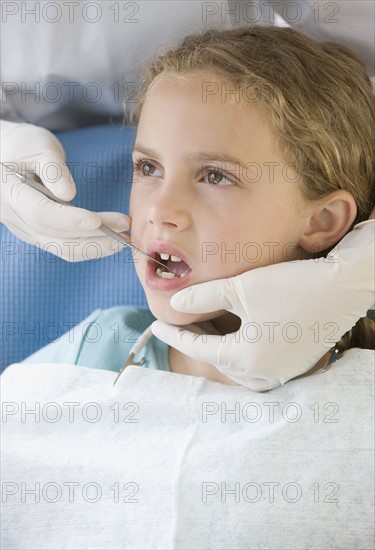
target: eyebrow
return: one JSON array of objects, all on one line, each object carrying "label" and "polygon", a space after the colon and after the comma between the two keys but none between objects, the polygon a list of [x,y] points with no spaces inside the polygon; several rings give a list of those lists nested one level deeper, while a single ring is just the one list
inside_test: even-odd
[{"label": "eyebrow", "polygon": [[[201,152],[197,153],[183,156],[185,161],[191,160],[196,161],[214,160],[233,163],[238,164],[242,166],[242,162],[235,158],[225,153],[217,152]],[[158,153],[151,148],[145,147],[140,144],[136,143],[133,148],[133,152],[137,151],[151,157],[158,158]]]}]

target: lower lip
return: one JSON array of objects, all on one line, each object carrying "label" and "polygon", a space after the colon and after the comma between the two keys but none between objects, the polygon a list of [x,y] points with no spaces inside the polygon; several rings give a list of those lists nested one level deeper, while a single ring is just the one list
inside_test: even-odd
[{"label": "lower lip", "polygon": [[192,271],[188,272],[184,277],[177,277],[173,279],[163,278],[157,276],[155,272],[157,266],[152,262],[147,260],[146,277],[146,283],[147,287],[154,290],[165,291],[172,291],[180,289],[188,283],[191,279]]}]

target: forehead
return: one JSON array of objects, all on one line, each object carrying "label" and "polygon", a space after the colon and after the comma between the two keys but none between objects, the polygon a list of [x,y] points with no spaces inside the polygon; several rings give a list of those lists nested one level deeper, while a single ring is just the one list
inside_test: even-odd
[{"label": "forehead", "polygon": [[240,113],[242,111],[248,115],[250,109],[254,115],[255,111],[260,115],[261,111],[264,110],[264,106],[256,97],[244,92],[238,83],[230,81],[227,76],[211,71],[197,71],[190,73],[178,73],[168,72],[158,75],[150,85],[146,95],[146,100],[149,104],[151,100],[155,101],[172,100],[174,95],[179,97],[185,101],[188,99],[196,103],[196,108],[201,107],[200,114],[205,107],[207,112],[213,107],[219,108],[222,113],[230,112],[230,116],[235,116],[236,112]]},{"label": "forehead", "polygon": [[172,73],[164,74],[155,79],[148,90],[139,121],[137,139],[143,142],[151,140],[154,148],[168,142],[170,147],[190,147],[203,148],[211,145],[222,149],[231,150],[233,154],[242,154],[244,158],[268,153],[269,158],[278,154],[276,135],[259,101],[246,101],[233,84],[219,74],[199,72],[187,75]]}]

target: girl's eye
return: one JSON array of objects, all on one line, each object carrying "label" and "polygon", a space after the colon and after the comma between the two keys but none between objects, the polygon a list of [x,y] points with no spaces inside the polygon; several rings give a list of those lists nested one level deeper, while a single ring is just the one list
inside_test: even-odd
[{"label": "girl's eye", "polygon": [[[208,182],[217,186],[223,186],[234,185],[234,182],[226,176],[221,171],[214,167],[206,167],[204,170],[204,177],[208,177]],[[143,176],[155,176],[154,169],[158,170],[155,165],[148,161],[144,160],[135,160],[133,163],[135,173],[140,174]]]},{"label": "girl's eye", "polygon": [[152,170],[157,168],[153,165],[153,164],[147,161],[141,160],[137,160],[133,162],[134,170],[137,173],[141,173],[141,175],[146,176],[152,176],[153,174]]},{"label": "girl's eye", "polygon": [[[208,179],[209,183],[212,183],[221,186],[234,185],[233,181],[230,180],[227,176],[217,169],[208,167],[209,168],[205,169],[205,174]],[[223,178],[226,179],[226,182],[223,182]],[[211,177],[211,175],[213,175],[216,177]]]}]

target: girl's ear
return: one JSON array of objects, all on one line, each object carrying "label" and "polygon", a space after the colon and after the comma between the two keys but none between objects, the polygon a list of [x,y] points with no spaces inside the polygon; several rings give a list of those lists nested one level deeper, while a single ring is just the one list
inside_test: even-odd
[{"label": "girl's ear", "polygon": [[357,207],[353,197],[348,191],[340,190],[331,193],[320,201],[312,202],[312,211],[310,216],[307,220],[304,231],[299,240],[298,244],[301,248],[310,253],[319,252],[331,247],[341,240],[347,232],[354,220],[357,214]]}]

